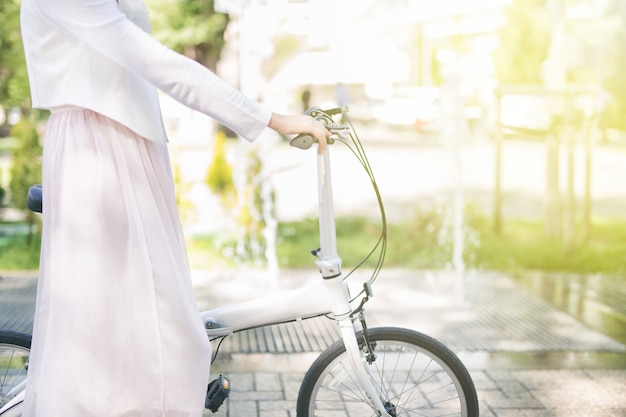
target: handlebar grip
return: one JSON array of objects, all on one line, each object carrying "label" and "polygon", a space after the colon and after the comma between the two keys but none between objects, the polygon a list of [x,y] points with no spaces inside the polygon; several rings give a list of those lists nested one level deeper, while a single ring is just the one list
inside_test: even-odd
[{"label": "handlebar grip", "polygon": [[290,142],[290,146],[296,147],[300,149],[305,150],[309,149],[316,141],[311,135],[307,134],[300,134],[292,139]]}]

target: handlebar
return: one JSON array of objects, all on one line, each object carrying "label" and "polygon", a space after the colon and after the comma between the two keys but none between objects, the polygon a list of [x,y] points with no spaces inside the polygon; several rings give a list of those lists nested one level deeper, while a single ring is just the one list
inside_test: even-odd
[{"label": "handlebar", "polygon": [[[343,107],[326,110],[322,110],[316,106],[307,110],[305,114],[314,118],[325,126],[332,134],[327,140],[328,145],[334,144],[335,140],[338,138],[345,139],[348,134],[349,136],[350,127],[337,125],[331,116],[347,113],[347,107]],[[313,144],[319,142],[316,138],[308,134],[300,134],[292,139],[289,144],[292,146],[304,150],[309,149]]]}]

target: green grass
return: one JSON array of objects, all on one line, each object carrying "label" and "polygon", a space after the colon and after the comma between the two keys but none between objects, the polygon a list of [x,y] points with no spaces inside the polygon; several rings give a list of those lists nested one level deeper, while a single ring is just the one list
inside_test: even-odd
[{"label": "green grass", "polygon": [[[590,238],[585,242],[580,241],[571,248],[560,242],[545,237],[543,221],[537,220],[506,220],[501,234],[494,233],[489,222],[482,218],[469,220],[466,226],[464,260],[467,268],[513,272],[527,270],[535,270],[584,273],[626,274],[626,220],[598,220],[593,223]],[[389,226],[385,266],[391,267],[420,268],[445,268],[451,265],[453,245],[450,230],[442,225],[436,217],[421,215],[413,220]],[[347,268],[359,262],[376,243],[380,233],[378,223],[360,219],[339,219],[337,223],[338,237],[338,250]],[[317,240],[315,224],[311,221],[280,225],[281,242],[277,247],[283,266],[300,267],[311,265],[311,256],[307,254]]]},{"label": "green grass", "polygon": [[617,220],[607,221],[596,221],[593,225],[590,237],[584,241],[580,238],[570,247],[558,241],[545,237],[543,222],[536,221],[519,221],[508,221],[502,234],[480,233],[480,246],[475,248],[476,266],[484,269],[508,271],[537,270],[558,272],[621,274],[626,273],[626,221]]},{"label": "green grass", "polygon": [[24,235],[0,236],[0,270],[34,270],[38,268],[41,243],[41,236],[38,234],[33,234],[30,242],[28,236]]},{"label": "green grass", "polygon": [[[504,222],[501,234],[494,234],[489,221],[483,217],[469,214],[466,218],[464,260],[467,268],[513,272],[533,270],[579,273],[600,273],[612,275],[626,274],[626,220],[616,219],[594,219],[589,238],[585,241],[579,238],[576,244],[569,248],[561,242],[545,237],[543,221],[539,220],[508,220]],[[402,223],[389,225],[385,266],[411,268],[445,268],[451,265],[452,253],[451,231],[435,213],[420,213],[410,220]],[[278,230],[277,251],[280,265],[284,268],[313,267],[315,258],[309,252],[319,246],[317,220],[308,219],[296,222],[281,223]],[[379,222],[361,218],[339,218],[337,222],[338,250],[346,269],[350,269],[362,261],[379,241],[381,231]],[[217,234],[209,236],[197,236],[189,239],[188,246],[190,261],[193,268],[208,268],[234,265],[234,237],[227,234]],[[37,235],[29,246],[25,236],[14,236],[9,238],[0,238],[0,270],[37,269],[39,254],[39,239]],[[365,265],[371,268],[377,259],[376,253]]]}]

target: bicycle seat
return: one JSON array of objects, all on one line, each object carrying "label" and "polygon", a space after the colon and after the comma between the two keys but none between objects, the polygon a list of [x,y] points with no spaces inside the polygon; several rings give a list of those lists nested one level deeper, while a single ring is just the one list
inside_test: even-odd
[{"label": "bicycle seat", "polygon": [[26,201],[28,209],[29,209],[35,212],[42,213],[42,184],[35,184],[29,188]]}]

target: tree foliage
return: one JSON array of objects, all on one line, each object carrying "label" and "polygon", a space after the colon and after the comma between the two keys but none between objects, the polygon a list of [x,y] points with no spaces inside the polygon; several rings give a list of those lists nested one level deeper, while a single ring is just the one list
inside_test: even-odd
[{"label": "tree foliage", "polygon": [[266,79],[272,79],[284,64],[292,58],[297,52],[301,50],[304,43],[304,39],[292,34],[282,34],[273,38],[274,53],[271,58],[267,59],[262,63],[262,67],[261,69]]},{"label": "tree foliage", "polygon": [[24,110],[29,109],[29,95],[27,75],[21,38],[19,16],[20,0],[2,0],[0,3],[0,23],[0,105],[7,107],[20,107]]},{"label": "tree foliage", "polygon": [[542,84],[541,74],[542,66],[547,57],[551,34],[551,30],[547,6],[547,0],[514,0],[507,10],[507,22],[499,32],[500,44],[494,56],[497,80],[504,84]]},{"label": "tree foliage", "polygon": [[30,247],[33,237],[33,227],[38,221],[34,213],[26,208],[26,197],[29,187],[42,181],[42,165],[41,160],[42,148],[39,134],[37,130],[37,122],[34,116],[24,117],[12,128],[11,135],[17,140],[17,144],[12,152],[13,159],[13,163],[11,167],[11,178],[9,186],[10,194],[10,205],[15,208],[25,211],[26,215],[26,221],[29,225],[29,232],[27,238],[27,243]]},{"label": "tree foliage", "polygon": [[624,68],[626,68],[626,44],[623,39],[626,39],[626,3],[622,0],[613,0],[612,5],[609,9],[609,15],[615,28],[611,38],[603,47],[608,59],[607,73],[604,85],[607,91],[611,94],[611,98],[603,123],[607,127],[611,127],[626,130],[626,78],[624,75]]},{"label": "tree foliage", "polygon": [[11,180],[9,185],[11,206],[20,209],[26,209],[25,198],[29,187],[36,183],[41,183],[42,173],[41,158],[42,148],[36,126],[36,121],[34,117],[23,117],[13,128],[10,135],[17,140],[17,144],[12,152],[13,162],[11,169]]},{"label": "tree foliage", "polygon": [[226,150],[225,148],[227,139],[225,133],[220,131],[216,133],[214,148],[213,159],[206,175],[205,182],[213,193],[219,195],[225,208],[230,208],[235,203],[236,195],[236,191],[233,176],[232,168],[226,157]]},{"label": "tree foliage", "polygon": [[[566,17],[567,40],[564,45],[568,59],[566,63],[567,81],[571,83],[600,85],[609,93],[610,98],[602,119],[602,126],[626,130],[626,79],[623,75],[623,69],[626,65],[626,45],[623,41],[626,37],[626,3],[622,0],[609,0],[605,15],[583,16],[571,18]],[[499,32],[500,45],[494,56],[497,80],[503,84],[542,84],[542,70],[548,55],[553,23],[550,19],[554,2],[547,0],[514,0],[507,10],[507,23]],[[563,0],[564,11],[589,8],[591,2],[587,0]]]},{"label": "tree foliage", "polygon": [[190,57],[214,71],[221,52],[224,45],[224,33],[229,22],[228,15],[214,12],[214,0],[148,0],[154,30],[153,34],[155,38],[171,48]]}]

